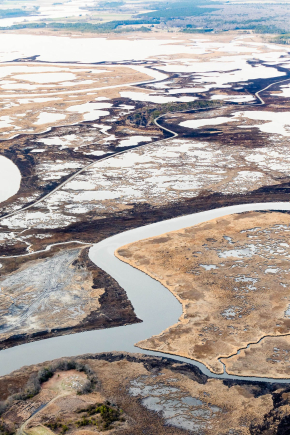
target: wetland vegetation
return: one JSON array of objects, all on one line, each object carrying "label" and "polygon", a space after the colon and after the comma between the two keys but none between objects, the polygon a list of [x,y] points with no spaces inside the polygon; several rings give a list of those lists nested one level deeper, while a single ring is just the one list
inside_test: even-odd
[{"label": "wetland vegetation", "polygon": [[[14,367],[16,372],[0,377],[1,434],[24,433],[29,435],[97,433],[105,430],[122,435],[182,435],[193,433],[208,435],[283,435],[289,428],[289,354],[289,303],[287,277],[289,271],[288,212],[251,212],[225,217],[135,243],[118,249],[119,258],[153,277],[157,295],[146,301],[146,281],[116,274],[117,279],[132,286],[122,288],[111,275],[119,268],[112,247],[123,231],[142,227],[176,217],[208,211],[233,204],[288,201],[290,181],[289,162],[289,54],[286,45],[289,35],[289,4],[243,4],[175,1],[152,4],[105,1],[87,4],[66,2],[40,6],[28,18],[3,16],[0,38],[3,42],[1,73],[1,152],[18,166],[22,176],[20,188],[1,203],[0,242],[1,261],[0,297],[2,364],[3,373]],[[122,352],[124,347],[134,353],[134,342],[141,348],[176,355],[171,359]],[[105,346],[122,350],[32,364],[58,356],[102,350]],[[183,312],[179,320],[171,315],[165,294],[182,304]],[[92,259],[105,262],[110,257],[113,272],[101,270]],[[193,359],[192,365],[178,360],[180,355]],[[163,299],[156,309],[153,314],[152,301]],[[157,283],[162,282],[177,298]],[[138,316],[134,304],[146,317]],[[29,360],[30,366],[19,368]]]}]

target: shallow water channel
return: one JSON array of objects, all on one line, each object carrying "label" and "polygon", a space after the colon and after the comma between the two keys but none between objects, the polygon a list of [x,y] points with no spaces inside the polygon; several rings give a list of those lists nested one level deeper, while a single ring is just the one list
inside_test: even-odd
[{"label": "shallow water channel", "polygon": [[139,341],[162,332],[163,330],[176,323],[182,312],[182,306],[173,295],[162,285],[142,272],[118,260],[114,255],[115,250],[123,245],[137,241],[144,238],[153,237],[169,231],[173,231],[198,224],[211,219],[221,217],[229,214],[255,210],[290,210],[290,203],[274,203],[248,204],[227,207],[193,214],[133,229],[111,237],[96,244],[90,249],[90,258],[96,264],[117,280],[125,290],[134,307],[136,314],[144,322],[137,324],[79,333],[46,339],[4,350],[0,352],[0,375],[7,374],[25,365],[30,365],[62,357],[79,355],[87,353],[95,353],[115,351],[123,351],[160,356],[166,356],[175,360],[186,362],[199,367],[206,375],[216,378],[241,379],[255,381],[281,382],[290,383],[290,379],[281,380],[266,378],[233,376],[226,373],[222,375],[216,375],[211,372],[202,364],[186,358],[139,349],[133,345]]}]

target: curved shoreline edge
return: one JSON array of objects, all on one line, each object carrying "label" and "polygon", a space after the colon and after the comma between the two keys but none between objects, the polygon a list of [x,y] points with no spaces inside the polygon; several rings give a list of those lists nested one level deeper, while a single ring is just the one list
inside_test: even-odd
[{"label": "curved shoreline edge", "polygon": [[90,250],[89,254],[92,261],[116,279],[125,290],[134,307],[136,315],[144,321],[137,324],[101,330],[89,331],[46,339],[6,349],[0,352],[0,376],[7,374],[25,365],[30,365],[59,358],[91,353],[99,353],[117,351],[140,353],[162,357],[196,366],[206,375],[211,378],[257,382],[284,383],[290,383],[290,379],[238,376],[225,374],[217,375],[209,371],[205,365],[194,360],[165,353],[149,351],[137,348],[133,344],[150,336],[158,334],[176,322],[182,313],[181,306],[177,299],[162,285],[145,274],[122,262],[114,256],[115,250],[121,246],[142,239],[194,225],[218,217],[229,215],[227,214],[264,210],[290,211],[290,202],[274,202],[267,203],[245,204],[201,212],[152,224],[118,234],[95,244]]}]

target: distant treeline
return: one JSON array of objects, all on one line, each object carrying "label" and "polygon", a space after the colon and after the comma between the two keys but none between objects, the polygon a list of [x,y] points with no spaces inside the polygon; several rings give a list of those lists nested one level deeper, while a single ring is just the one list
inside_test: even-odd
[{"label": "distant treeline", "polygon": [[[122,29],[118,28],[121,26],[140,25],[151,24],[149,25],[155,24],[159,22],[158,20],[149,20],[147,19],[139,20],[129,20],[113,21],[105,23],[92,24],[92,23],[77,22],[71,23],[56,22],[44,23],[46,22],[36,23],[22,23],[18,24],[8,27],[0,27],[0,30],[10,30],[44,28],[59,30],[68,30],[84,32],[101,33],[105,33],[115,31],[126,31],[126,28]],[[138,30],[145,31],[150,31],[150,29],[143,27],[137,29],[131,27],[130,31]]]},{"label": "distant treeline", "polygon": [[[233,30],[251,30],[259,34],[285,34],[287,33],[285,29],[283,29],[279,28],[274,25],[272,25],[256,24],[256,22],[261,20],[256,20],[250,21],[252,20],[247,20],[247,21],[240,24],[236,26]],[[226,23],[231,23],[231,20]]]},{"label": "distant treeline", "polygon": [[161,8],[155,11],[150,12],[137,15],[137,17],[148,18],[154,18],[166,20],[178,18],[190,17],[197,16],[209,13],[218,10],[215,8],[207,7],[209,8],[199,7],[191,4],[187,2],[180,2],[178,3],[174,3],[169,6]]},{"label": "distant treeline", "polygon": [[270,42],[272,42],[280,44],[284,44],[289,45],[290,43],[290,35],[289,33],[285,33],[285,34],[277,36],[278,37],[273,38]]},{"label": "distant treeline", "polygon": [[111,8],[120,7],[126,4],[125,3],[124,1],[103,1],[98,4],[98,7],[107,8]]},{"label": "distant treeline", "polygon": [[257,26],[253,26],[253,31],[254,29],[255,33],[263,34],[267,33],[272,34],[281,34],[286,33],[286,31],[273,25],[255,25]]},{"label": "distant treeline", "polygon": [[191,25],[186,25],[186,27],[181,29],[181,32],[186,33],[206,33],[211,32],[215,29],[209,29],[205,28],[203,29],[199,28],[195,28]]},{"label": "distant treeline", "polygon": [[103,2],[101,2],[96,5],[90,6],[81,6],[80,9],[91,11],[102,11],[106,10],[117,9],[125,5],[125,2],[121,1],[108,1],[110,2],[105,1]]},{"label": "distant treeline", "polygon": [[22,9],[0,9],[0,18],[11,18],[28,16],[36,12],[36,10],[32,11],[31,10],[27,11],[26,11]]}]

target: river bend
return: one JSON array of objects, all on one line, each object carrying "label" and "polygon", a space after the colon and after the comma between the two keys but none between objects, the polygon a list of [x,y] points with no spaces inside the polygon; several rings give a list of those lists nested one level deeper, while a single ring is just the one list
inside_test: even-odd
[{"label": "river bend", "polygon": [[123,245],[137,241],[144,238],[153,237],[169,231],[174,231],[201,223],[211,219],[218,218],[229,214],[260,210],[290,210],[290,203],[282,202],[236,205],[192,214],[144,226],[115,235],[92,246],[89,254],[92,261],[115,279],[125,289],[138,317],[144,321],[142,323],[106,329],[85,332],[50,338],[9,348],[0,352],[0,376],[7,374],[25,365],[30,365],[62,357],[67,357],[90,353],[120,351],[144,353],[149,355],[162,356],[192,364],[200,368],[202,372],[211,377],[225,379],[290,383],[290,379],[277,379],[254,377],[245,377],[229,375],[225,373],[218,375],[212,373],[201,363],[185,358],[136,348],[134,344],[151,336],[156,335],[177,322],[182,312],[182,306],[169,290],[158,282],[142,272],[117,259],[114,254],[115,250]]}]

